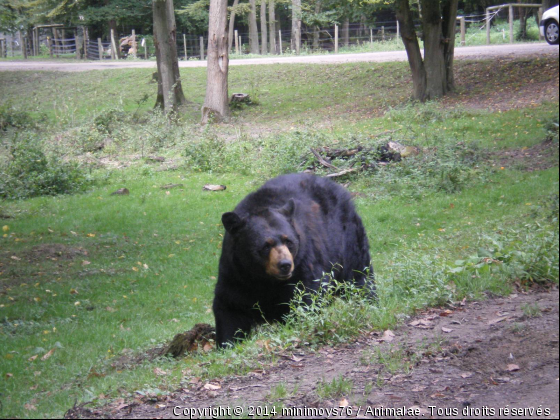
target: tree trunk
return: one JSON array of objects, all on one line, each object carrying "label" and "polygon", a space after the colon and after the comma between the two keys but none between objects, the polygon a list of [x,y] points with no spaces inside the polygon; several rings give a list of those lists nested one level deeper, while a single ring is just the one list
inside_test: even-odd
[{"label": "tree trunk", "polygon": [[256,0],[250,0],[249,26],[249,32],[250,52],[253,54],[259,54],[259,47],[258,30],[256,16]]},{"label": "tree trunk", "polygon": [[447,0],[442,3],[443,26],[444,48],[444,59],[446,71],[446,88],[448,92],[455,91],[454,68],[454,62],[455,32],[457,24],[458,0]]},{"label": "tree trunk", "polygon": [[292,20],[291,41],[292,47],[299,55],[301,44],[301,0],[292,0]]},{"label": "tree trunk", "polygon": [[427,99],[432,99],[443,96],[447,92],[446,85],[446,70],[443,52],[441,11],[439,3],[439,0],[420,0],[422,7],[422,24],[424,36],[424,64],[427,76],[427,86],[426,93]]},{"label": "tree trunk", "polygon": [[232,8],[233,9],[231,13],[229,22],[228,41],[228,50],[230,54],[232,50],[233,41],[234,37],[234,32],[235,18],[236,14],[235,9],[239,2],[239,0],[234,0],[234,2]]},{"label": "tree trunk", "polygon": [[[520,7],[518,12],[519,14],[520,29],[517,40],[526,40],[527,38],[527,9],[523,7]],[[518,0],[518,3],[525,3],[520,0]]]},{"label": "tree trunk", "polygon": [[266,12],[266,0],[261,0],[260,20],[261,24],[261,54],[263,54],[264,55],[268,53],[268,47],[267,49],[268,39],[267,27]]},{"label": "tree trunk", "polygon": [[158,76],[158,94],[155,107],[160,106],[166,113],[175,110],[178,106],[187,103],[182,88],[179,71],[176,41],[176,28],[173,4],[173,0],[154,0],[152,4],[153,8],[154,32],[154,42],[156,53]]},{"label": "tree trunk", "polygon": [[397,0],[397,18],[400,25],[402,38],[406,49],[413,79],[414,98],[423,102],[424,101],[441,97],[454,89],[453,63],[454,59],[455,32],[458,0],[442,0],[441,7],[439,0],[420,0],[422,26],[424,37],[424,61],[422,59],[414,26],[413,19],[408,0]]},{"label": "tree trunk", "polygon": [[276,21],[275,14],[275,4],[274,0],[270,0],[269,5],[269,36],[270,44],[269,42],[270,49],[270,53],[273,54],[277,53],[276,48],[276,40],[275,19]]},{"label": "tree trunk", "polygon": [[421,101],[425,101],[426,81],[426,73],[422,59],[411,10],[409,4],[409,0],[397,0],[396,4],[397,8],[396,13],[400,28],[401,36],[407,53],[409,65],[411,70],[413,82],[413,98]]},{"label": "tree trunk", "polygon": [[[313,39],[313,48],[314,50],[318,50],[319,48],[320,32],[320,27],[318,26],[314,26]],[[322,10],[322,0],[316,0],[315,4],[315,8],[314,10],[316,15],[318,15]]]},{"label": "tree trunk", "polygon": [[281,31],[281,24],[280,19],[277,19],[275,23],[275,37],[277,33],[278,35],[278,41],[277,50],[279,55],[283,54],[283,49]]},{"label": "tree trunk", "polygon": [[358,38],[360,39],[363,37],[366,30],[366,19],[365,15],[362,15],[360,18],[360,23],[358,33]]},{"label": "tree trunk", "polygon": [[343,45],[346,47],[350,46],[349,45],[349,18],[345,18],[343,23],[342,30],[342,35]]},{"label": "tree trunk", "polygon": [[229,64],[227,32],[227,0],[211,0],[210,2],[207,63],[207,85],[204,105],[202,108],[202,123],[207,123],[212,120],[218,122],[229,116],[228,89],[228,68]]}]

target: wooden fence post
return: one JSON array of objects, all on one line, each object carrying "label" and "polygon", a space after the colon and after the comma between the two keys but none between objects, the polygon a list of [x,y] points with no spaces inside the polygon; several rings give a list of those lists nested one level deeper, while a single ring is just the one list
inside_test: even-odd
[{"label": "wooden fence post", "polygon": [[400,38],[400,25],[398,20],[396,23],[396,34],[397,42]]},{"label": "wooden fence post", "polygon": [[101,38],[97,38],[98,46],[98,54],[99,60],[102,60],[103,58],[103,47]]},{"label": "wooden fence post", "polygon": [[138,50],[138,46],[137,46],[135,29],[132,29],[131,32],[131,36],[132,40],[130,41],[131,45],[130,49],[129,50],[129,55],[131,50],[132,50],[133,59],[137,57]]},{"label": "wooden fence post", "polygon": [[490,40],[490,12],[487,8],[486,10],[486,44],[489,45],[490,45],[491,41]]},{"label": "wooden fence post", "polygon": [[465,18],[466,17],[462,16],[460,18],[460,24],[461,42],[461,46],[465,46],[466,44],[466,31]]},{"label": "wooden fence post", "polygon": [[186,34],[183,34],[184,48],[184,58],[186,61],[188,57],[187,54],[187,47]]},{"label": "wooden fence post", "polygon": [[382,41],[385,41],[385,26],[383,26],[382,25],[381,30]]},{"label": "wooden fence post", "polygon": [[514,16],[514,12],[513,5],[510,4],[509,7],[509,35],[510,43],[513,43],[514,41],[513,26]]},{"label": "wooden fence post", "polygon": [[61,29],[60,34],[60,40],[62,48],[62,54],[66,54],[67,53],[66,36],[66,31],[65,29]]},{"label": "wooden fence post", "polygon": [[239,43],[238,34],[238,30],[235,30],[234,32],[235,48],[236,54],[239,55]]},{"label": "wooden fence post", "polygon": [[373,29],[370,28],[370,43],[373,43]]},{"label": "wooden fence post", "polygon": [[39,28],[34,28],[35,44],[36,51],[36,55],[39,56],[41,54],[40,45],[40,41]]},{"label": "wooden fence post", "polygon": [[114,29],[111,29],[111,47],[112,45],[111,52],[111,58],[115,60],[118,60],[118,56],[116,43],[114,35]]},{"label": "wooden fence post", "polygon": [[84,26],[82,26],[83,34],[84,55],[84,60],[87,60],[88,58],[88,47],[89,37],[87,28]]},{"label": "wooden fence post", "polygon": [[334,39],[335,45],[334,44],[335,49],[335,54],[338,53],[338,25],[335,24],[335,41]]},{"label": "wooden fence post", "polygon": [[205,57],[204,50],[204,38],[202,35],[200,38],[200,56],[201,60],[204,60],[204,55]]},{"label": "wooden fence post", "polygon": [[[539,25],[542,20],[543,10],[543,9],[541,6],[538,10],[538,17]],[[539,31],[539,40],[544,40],[544,37],[540,35],[540,29]]]},{"label": "wooden fence post", "polygon": [[145,51],[145,58],[147,61],[148,57],[148,47],[147,43],[146,38],[143,38],[144,47]]},{"label": "wooden fence post", "polygon": [[79,40],[77,32],[78,31],[74,29],[73,32],[75,44],[76,59],[79,60],[80,58],[80,49]]},{"label": "wooden fence post", "polygon": [[279,50],[281,55],[283,54],[282,37],[281,30],[278,31],[279,35]]},{"label": "wooden fence post", "polygon": [[22,35],[21,31],[18,31],[20,45],[22,53],[22,55],[24,59],[27,59],[27,52],[26,45],[24,41],[24,37]]},{"label": "wooden fence post", "polygon": [[54,48],[55,54],[54,54],[58,59],[60,51],[59,44],[59,36],[58,32],[56,28],[53,28],[52,33],[53,31],[53,36],[51,44],[51,46]]}]

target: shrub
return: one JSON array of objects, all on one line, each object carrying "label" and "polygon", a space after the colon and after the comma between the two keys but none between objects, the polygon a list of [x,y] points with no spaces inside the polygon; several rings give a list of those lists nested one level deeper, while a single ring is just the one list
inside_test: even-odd
[{"label": "shrub", "polygon": [[29,113],[15,108],[9,104],[0,105],[0,130],[5,131],[10,127],[19,128],[23,128],[28,127],[33,125],[33,121]]},{"label": "shrub", "polygon": [[76,162],[64,162],[54,157],[47,157],[42,148],[35,140],[29,138],[19,141],[14,141],[10,149],[10,154],[7,161],[0,168],[0,198],[19,199],[45,195],[54,195],[70,193],[81,190],[86,186],[89,181],[81,167]]}]

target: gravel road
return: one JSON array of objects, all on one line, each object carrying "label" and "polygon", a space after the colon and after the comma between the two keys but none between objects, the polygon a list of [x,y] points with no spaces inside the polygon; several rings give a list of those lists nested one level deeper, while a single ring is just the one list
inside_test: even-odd
[{"label": "gravel road", "polygon": [[[81,62],[61,61],[49,61],[20,60],[16,61],[0,61],[0,71],[57,71],[72,72],[96,70],[103,70],[133,68],[150,68],[157,69],[155,61],[96,61]],[[230,65],[256,65],[286,63],[310,63],[319,64],[357,62],[373,62],[406,61],[407,57],[405,51],[395,51],[391,52],[385,52],[350,54],[338,54],[303,56],[293,56],[287,57],[275,56],[260,58],[230,60]],[[455,49],[455,58],[460,59],[489,59],[499,57],[510,57],[549,55],[559,55],[559,47],[549,45],[545,43],[526,43],[524,44],[513,44],[465,47],[459,47]],[[180,68],[195,67],[206,67],[206,61],[189,60],[179,62]]]}]

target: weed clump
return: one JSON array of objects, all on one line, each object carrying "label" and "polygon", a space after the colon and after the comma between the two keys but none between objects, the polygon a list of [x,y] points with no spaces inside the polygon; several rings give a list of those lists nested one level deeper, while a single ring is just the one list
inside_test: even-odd
[{"label": "weed clump", "polygon": [[8,160],[0,163],[0,197],[8,199],[21,199],[45,195],[52,195],[67,194],[83,190],[90,181],[82,168],[76,162],[65,162],[53,156],[47,156],[39,143],[30,138],[18,141],[14,141],[9,148]]},{"label": "weed clump", "polygon": [[9,128],[15,128],[17,129],[30,127],[34,125],[34,122],[29,113],[28,112],[17,109],[9,104],[0,105],[0,131],[5,131]]}]

